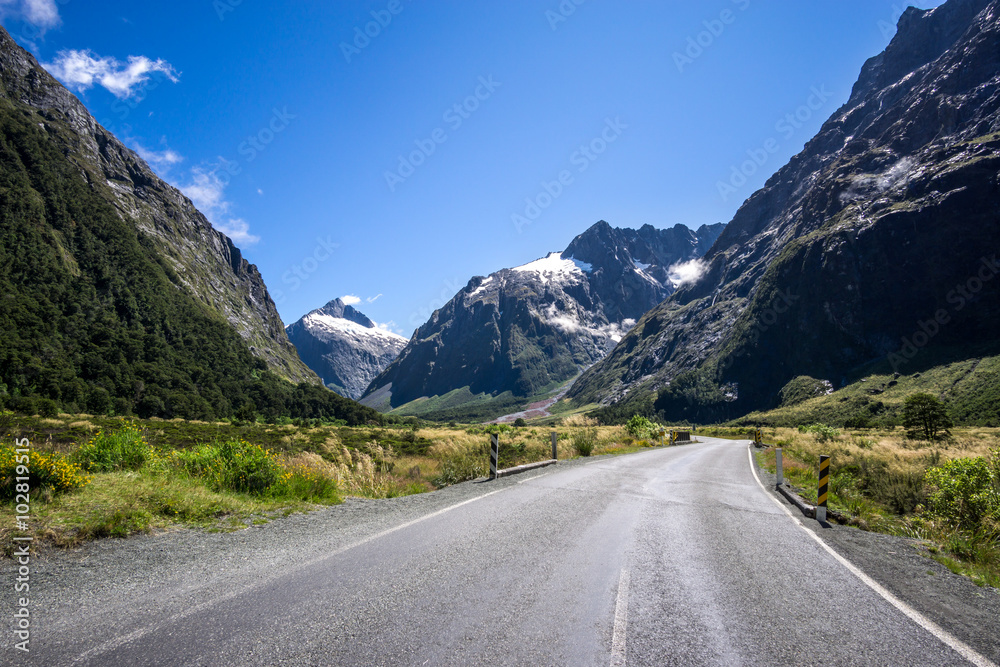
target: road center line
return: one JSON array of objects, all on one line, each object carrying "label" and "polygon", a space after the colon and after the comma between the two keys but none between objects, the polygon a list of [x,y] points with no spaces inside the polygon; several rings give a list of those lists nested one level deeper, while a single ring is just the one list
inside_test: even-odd
[{"label": "road center line", "polygon": [[[78,656],[72,664],[80,663],[118,648],[197,613],[233,599],[243,594],[269,585],[274,579],[266,579],[240,589],[231,591],[213,599],[188,608],[162,621],[108,641],[89,650]],[[330,558],[367,544],[399,531],[501,492],[512,487],[504,487],[441,509],[380,532],[282,571],[280,576],[286,576],[291,573],[307,568]]]},{"label": "road center line", "polygon": [[776,504],[812,539],[867,586],[909,618],[977,667],[998,667],[993,662],[898,598],[837,552],[817,535],[800,522],[777,498],[768,491],[759,478],[753,458],[752,450],[749,446],[747,450],[750,468],[757,483],[769,498]]},{"label": "road center line", "polygon": [[615,612],[610,667],[624,667],[626,663],[626,646],[627,614],[630,579],[629,569],[621,569]]}]

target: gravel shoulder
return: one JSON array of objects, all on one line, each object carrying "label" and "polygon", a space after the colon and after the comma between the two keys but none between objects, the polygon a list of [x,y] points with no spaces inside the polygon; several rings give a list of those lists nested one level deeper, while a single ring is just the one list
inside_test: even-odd
[{"label": "gravel shoulder", "polygon": [[930,557],[927,543],[919,540],[864,531],[855,527],[838,525],[823,526],[815,520],[803,517],[800,511],[775,490],[776,476],[761,468],[753,457],[757,472],[768,492],[790,511],[798,522],[816,534],[837,552],[902,601],[995,663],[1000,663],[1000,590],[988,587],[979,587],[966,577],[954,573]]}]

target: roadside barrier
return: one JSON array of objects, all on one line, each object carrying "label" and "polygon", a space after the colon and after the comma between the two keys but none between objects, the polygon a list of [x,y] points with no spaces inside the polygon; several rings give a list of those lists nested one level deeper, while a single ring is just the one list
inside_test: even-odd
[{"label": "roadside barrier", "polygon": [[827,517],[827,506],[828,494],[830,457],[826,455],[820,455],[819,486],[816,513],[816,519],[820,521],[826,521]]},{"label": "roadside barrier", "polygon": [[490,461],[489,480],[495,480],[502,477],[514,475],[531,470],[552,465],[557,463],[557,445],[558,435],[556,431],[552,431],[551,435],[552,441],[552,459],[545,460],[504,469],[499,469],[499,434],[490,434],[491,441],[490,448]]}]

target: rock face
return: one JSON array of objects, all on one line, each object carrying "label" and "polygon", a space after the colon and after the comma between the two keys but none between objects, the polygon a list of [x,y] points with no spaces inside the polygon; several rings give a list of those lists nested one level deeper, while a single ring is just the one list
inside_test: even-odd
[{"label": "rock face", "polygon": [[220,316],[239,332],[253,354],[264,360],[275,373],[292,381],[319,382],[314,374],[302,363],[285,334],[283,325],[257,268],[244,259],[240,251],[227,236],[216,230],[183,194],[157,177],[143,160],[95,121],[79,100],[43,69],[32,56],[17,45],[5,30],[0,29],[0,95],[13,103],[34,109],[51,140],[58,142],[66,156],[75,163],[90,186],[116,207],[121,217],[133,224],[152,242],[191,295]]},{"label": "rock face", "polygon": [[602,220],[574,239],[564,251],[512,269],[505,269],[486,277],[475,277],[448,303],[418,329],[397,360],[372,382],[362,402],[382,408],[397,407],[423,397],[441,396],[466,386],[472,394],[498,395],[508,391],[516,397],[531,397],[562,383],[604,356],[648,309],[660,302],[675,289],[670,268],[699,257],[716,240],[724,225],[705,226],[695,232],[681,225],[662,231],[646,225],[641,230],[615,229]]},{"label": "rock face", "polygon": [[645,316],[606,359],[585,373],[570,394],[580,404],[596,400],[619,405],[621,414],[652,402],[666,418],[705,420],[728,418],[775,406],[780,388],[798,375],[826,379],[839,387],[860,367],[880,362],[904,373],[917,370],[943,352],[957,357],[978,346],[995,344],[1000,311],[1000,269],[995,260],[1000,234],[1000,7],[996,0],[952,0],[933,10],[908,9],[900,20],[897,34],[885,51],[865,64],[848,102],[835,113],[803,150],[746,201],[705,258],[706,271],[699,281],[686,285]]},{"label": "rock face", "polygon": [[360,398],[372,380],[395,359],[408,342],[406,338],[379,328],[369,318],[338,298],[319,309],[314,310],[286,328],[289,340],[295,345],[302,360],[318,375],[328,387],[349,398]]}]

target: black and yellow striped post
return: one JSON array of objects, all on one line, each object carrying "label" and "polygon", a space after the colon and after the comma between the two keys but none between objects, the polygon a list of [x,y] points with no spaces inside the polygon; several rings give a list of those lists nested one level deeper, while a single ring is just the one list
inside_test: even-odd
[{"label": "black and yellow striped post", "polygon": [[818,498],[816,512],[816,519],[820,521],[826,521],[827,517],[827,505],[828,497],[830,457],[825,455],[820,455],[820,462],[819,481]]},{"label": "black and yellow striped post", "polygon": [[759,446],[762,442],[762,429],[755,429],[754,436],[754,444]]},{"label": "black and yellow striped post", "polygon": [[491,434],[490,463],[490,479],[496,479],[497,477],[499,446],[499,438],[498,434]]}]

